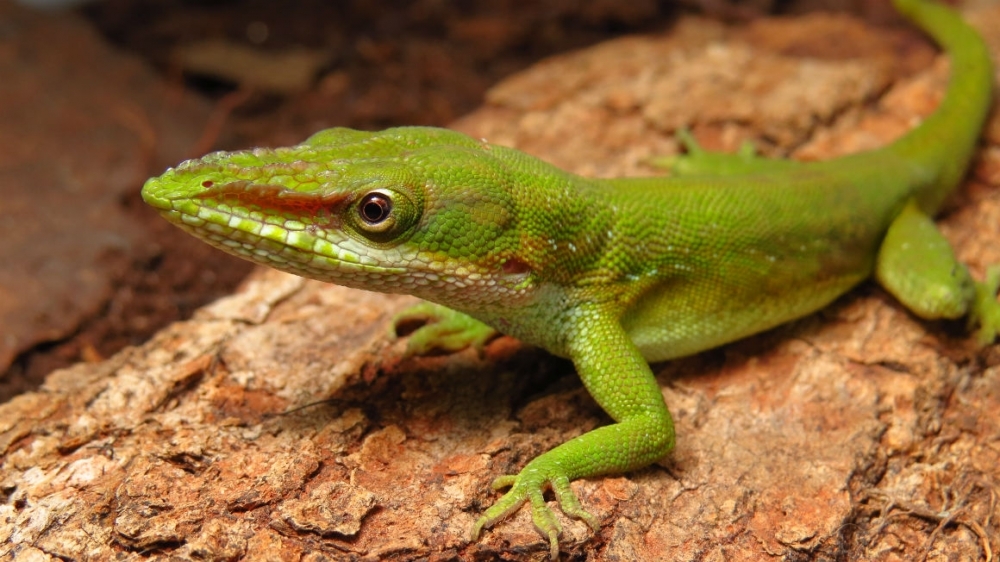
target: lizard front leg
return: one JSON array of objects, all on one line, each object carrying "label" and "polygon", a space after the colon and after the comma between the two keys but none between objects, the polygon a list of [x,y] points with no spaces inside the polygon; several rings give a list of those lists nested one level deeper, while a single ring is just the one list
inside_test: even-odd
[{"label": "lizard front leg", "polygon": [[526,502],[531,502],[533,524],[549,539],[551,558],[558,557],[558,535],[561,529],[554,514],[544,501],[543,493],[546,488],[553,489],[563,512],[588,523],[596,531],[600,529],[597,520],[583,508],[570,486],[571,480],[609,473],[619,473],[647,466],[672,450],[675,440],[673,422],[651,369],[622,327],[616,315],[601,305],[585,304],[574,310],[569,321],[568,351],[586,388],[616,423],[593,430],[564,443],[532,460],[516,475],[503,476],[494,481],[493,488],[511,487],[509,491],[482,515],[472,529],[472,540],[477,539],[481,531],[517,509]]},{"label": "lizard front leg", "polygon": [[467,347],[472,347],[481,352],[488,341],[499,334],[495,329],[465,314],[434,303],[422,302],[404,310],[393,317],[392,326],[392,336],[397,336],[401,325],[414,320],[425,323],[409,335],[406,352],[406,356],[425,355],[434,350],[450,352],[459,351]]}]

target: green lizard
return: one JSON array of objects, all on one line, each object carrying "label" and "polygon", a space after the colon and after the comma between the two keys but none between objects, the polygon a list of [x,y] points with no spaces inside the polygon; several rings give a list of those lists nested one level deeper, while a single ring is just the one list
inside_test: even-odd
[{"label": "green lizard", "polygon": [[552,488],[564,513],[598,527],[570,489],[571,480],[641,468],[670,453],[675,441],[672,419],[648,364],[712,348],[816,311],[871,275],[916,315],[929,319],[968,317],[985,345],[1000,331],[1000,267],[990,268],[986,282],[975,283],[930,219],[964,174],[991,103],[992,72],[988,52],[980,37],[950,10],[926,0],[895,0],[896,7],[936,39],[951,57],[953,73],[941,106],[920,125],[886,147],[825,162],[806,163],[707,153],[683,136],[690,152],[672,177],[601,180],[575,176],[523,153],[443,129],[412,127],[371,133],[340,128],[321,131],[298,146],[212,154],[182,164],[145,183],[142,197],[171,222],[225,251],[299,275],[357,288],[415,295],[433,302],[410,314],[438,318],[411,335],[410,347],[415,353],[437,345],[452,349],[485,341],[496,329],[573,361],[588,391],[616,422],[581,435],[531,460],[519,474],[496,478],[492,487],[511,489],[474,524],[472,537],[529,501],[535,526],[547,537],[553,558],[558,555],[559,522],[542,497],[544,489]]}]

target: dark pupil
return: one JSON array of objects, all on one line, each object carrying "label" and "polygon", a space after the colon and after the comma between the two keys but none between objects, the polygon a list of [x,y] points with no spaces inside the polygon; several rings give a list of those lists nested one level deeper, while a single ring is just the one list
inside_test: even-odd
[{"label": "dark pupil", "polygon": [[379,223],[385,220],[388,216],[391,210],[392,205],[389,199],[383,195],[379,194],[371,194],[364,199],[360,208],[362,216],[366,222],[373,224]]}]

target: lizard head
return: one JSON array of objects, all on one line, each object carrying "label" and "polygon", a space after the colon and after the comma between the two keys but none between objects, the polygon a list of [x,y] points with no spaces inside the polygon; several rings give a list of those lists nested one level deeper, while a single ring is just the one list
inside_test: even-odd
[{"label": "lizard head", "polygon": [[214,153],[185,162],[144,184],[142,198],[173,223],[226,252],[285,271],[333,283],[377,291],[407,293],[438,301],[491,300],[496,303],[531,292],[533,266],[519,254],[518,216],[509,158],[498,157],[496,147],[454,131],[413,127],[371,133],[340,128],[321,131],[295,147]]}]

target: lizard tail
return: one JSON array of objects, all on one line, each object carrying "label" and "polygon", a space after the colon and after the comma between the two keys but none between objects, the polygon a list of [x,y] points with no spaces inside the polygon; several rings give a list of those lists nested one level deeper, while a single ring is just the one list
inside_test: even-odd
[{"label": "lizard tail", "polygon": [[914,194],[922,211],[933,215],[949,193],[960,183],[975,149],[983,125],[988,115],[992,100],[993,72],[989,51],[979,34],[963,21],[957,13],[941,4],[926,0],[893,0],[897,9],[933,38],[943,49],[951,60],[951,75],[943,100],[933,114],[926,119],[922,125],[886,147],[913,162],[922,163],[916,173],[928,178],[927,187]]}]

